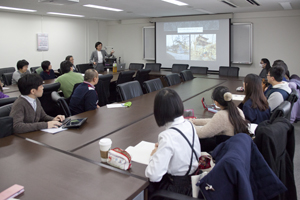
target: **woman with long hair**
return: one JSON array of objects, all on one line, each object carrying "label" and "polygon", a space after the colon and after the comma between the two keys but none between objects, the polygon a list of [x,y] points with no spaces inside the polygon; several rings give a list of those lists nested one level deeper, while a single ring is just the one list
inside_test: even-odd
[{"label": "woman with long hair", "polygon": [[248,74],[244,79],[245,97],[241,104],[238,107],[242,109],[246,119],[253,123],[259,124],[261,122],[269,119],[270,117],[270,110],[269,105],[267,99],[264,94],[263,91],[261,84],[261,78],[258,76],[254,74]]},{"label": "woman with long hair", "polygon": [[212,98],[217,106],[222,109],[216,113],[212,118],[202,119],[193,119],[191,120],[195,126],[198,135],[200,139],[205,138],[210,138],[217,135],[221,135],[232,136],[238,133],[245,133],[249,134],[248,125],[247,121],[245,120],[243,112],[238,108],[235,105],[232,101],[232,95],[227,87],[221,86],[215,88],[212,94]]},{"label": "woman with long hair", "polygon": [[260,62],[260,66],[262,69],[259,75],[259,77],[266,79],[267,78],[267,74],[269,70],[271,67],[269,60],[266,58],[262,58]]}]

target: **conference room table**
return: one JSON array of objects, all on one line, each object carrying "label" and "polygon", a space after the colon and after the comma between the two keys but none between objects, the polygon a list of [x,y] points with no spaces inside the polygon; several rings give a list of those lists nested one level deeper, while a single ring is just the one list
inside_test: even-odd
[{"label": "conference room table", "polygon": [[[21,137],[31,139],[53,147],[67,151],[73,151],[98,140],[141,120],[153,114],[153,105],[155,96],[157,91],[129,100],[133,103],[130,108],[108,108],[104,106],[92,111],[85,112],[72,117],[72,119],[88,117],[88,121],[79,128],[75,129],[70,129],[54,134],[47,133],[42,131],[38,131],[21,134],[17,134]],[[225,82],[227,80],[217,79],[205,79],[195,78],[194,80],[181,83],[170,87],[178,92],[183,101],[185,101],[197,95]]]},{"label": "conference room table", "polygon": [[0,192],[15,184],[24,185],[25,192],[16,198],[24,200],[42,199],[47,200],[59,199],[68,200],[80,200],[84,199],[88,200],[103,199],[119,200],[132,199],[147,188],[148,184],[147,180],[137,178],[108,169],[64,153],[27,141],[16,136],[11,136],[0,139],[0,167],[1,165],[0,175],[1,179],[0,184]]}]

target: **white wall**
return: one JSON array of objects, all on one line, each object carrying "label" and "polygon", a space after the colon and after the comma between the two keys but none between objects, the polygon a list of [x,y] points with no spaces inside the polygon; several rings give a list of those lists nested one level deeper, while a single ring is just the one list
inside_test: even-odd
[{"label": "white wall", "polygon": [[260,74],[258,73],[262,70],[260,69],[259,64],[261,58],[268,58],[272,66],[273,61],[279,59],[285,61],[288,66],[291,75],[296,74],[300,75],[300,10],[290,11],[279,11],[267,12],[245,13],[238,13],[233,16],[232,22],[253,22],[253,65],[238,65],[234,64],[233,66],[237,66],[240,67],[240,76],[244,76],[250,73]]},{"label": "white wall", "polygon": [[[29,67],[36,66],[40,66],[40,63],[44,60],[49,60],[55,70],[60,67],[60,62],[64,60],[67,55],[73,55],[76,64],[84,63],[88,62],[91,52],[95,49],[94,44],[100,39],[107,42],[106,22],[93,20],[77,19],[70,18],[54,17],[14,13],[4,12],[0,12],[0,22],[1,26],[0,37],[0,59],[1,61],[0,68],[5,67],[16,67],[17,60],[25,59],[30,63]],[[49,51],[37,51],[37,33],[48,33],[49,37]],[[101,26],[101,31],[99,30]]]}]

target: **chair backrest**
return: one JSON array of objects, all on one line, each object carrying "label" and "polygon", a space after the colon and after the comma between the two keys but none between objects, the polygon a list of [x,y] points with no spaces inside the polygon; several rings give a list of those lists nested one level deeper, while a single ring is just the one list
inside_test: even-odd
[{"label": "chair backrest", "polygon": [[2,76],[3,72],[4,73],[14,72],[16,70],[15,67],[9,67],[5,68],[0,68],[0,80],[3,81]]},{"label": "chair backrest", "polygon": [[146,63],[145,69],[151,69],[152,72],[160,72],[161,68],[161,63]]},{"label": "chair backrest", "polygon": [[193,73],[189,70],[182,70],[184,71],[180,72],[180,74],[184,82],[185,81],[191,80],[195,77],[193,77]]},{"label": "chair backrest", "polygon": [[181,80],[179,74],[175,73],[174,74],[170,74],[165,76],[165,80],[166,80],[169,86],[175,85],[181,83]]},{"label": "chair backrest", "polygon": [[6,85],[11,85],[12,83],[13,72],[9,72],[7,73],[3,73],[2,75],[3,83]]},{"label": "chair backrest", "polygon": [[129,70],[138,70],[143,68],[144,66],[144,64],[142,63],[130,63],[129,68]]},{"label": "chair backrest", "polygon": [[[111,80],[113,77],[113,75],[111,74],[107,74],[105,75],[99,75],[99,79],[98,84],[100,82],[99,81],[101,81],[103,85],[105,92],[108,98],[110,95],[110,84]],[[97,87],[98,83],[94,86]]]},{"label": "chair backrest", "polygon": [[270,118],[271,123],[277,118],[281,117],[285,118],[289,119],[288,118],[290,111],[291,107],[291,103],[289,101],[285,101],[281,103],[273,112]]},{"label": "chair backrest", "polygon": [[130,82],[129,82],[117,85],[117,90],[121,97],[121,100],[124,101],[143,95],[143,92],[141,87],[138,81],[132,81]]},{"label": "chair backrest", "polygon": [[120,71],[118,78],[116,82],[117,85],[120,84],[131,81],[133,80],[133,76],[135,73],[135,71],[122,71],[121,73]]},{"label": "chair backrest", "polygon": [[157,79],[151,79],[153,80],[146,81],[143,83],[143,87],[144,87],[147,93],[148,93],[159,90],[163,88],[163,85],[160,78],[155,78]]},{"label": "chair backrest", "polygon": [[62,97],[57,93],[59,92],[54,91],[51,93],[51,97],[54,102],[59,106],[65,116],[65,117],[69,117],[71,116],[71,112],[68,105],[63,97]]},{"label": "chair backrest", "polygon": [[5,105],[14,103],[14,101],[19,97],[7,97],[9,98],[4,98],[0,99],[0,107]]},{"label": "chair backrest", "polygon": [[86,73],[84,72],[88,69],[93,69],[93,65],[91,63],[87,63],[85,64],[80,64],[76,65],[76,67],[80,73]]},{"label": "chair backrest", "polygon": [[191,65],[190,70],[193,74],[205,74],[206,75],[208,71],[208,67],[202,67],[192,66]]},{"label": "chair backrest", "polygon": [[187,64],[173,64],[172,67],[172,71],[171,69],[172,73],[179,73],[184,70],[185,70],[190,66]]},{"label": "chair backrest", "polygon": [[31,73],[36,73],[36,69],[38,69],[40,67],[38,66],[34,67],[31,67],[30,70]]},{"label": "chair backrest", "polygon": [[[289,96],[287,100],[288,101],[291,103],[291,107],[287,118],[290,119],[291,119],[291,115],[292,111],[294,108],[295,103],[299,100],[299,96],[298,92],[295,88],[291,88],[292,90],[292,91]],[[297,107],[296,109],[298,109]],[[290,83],[289,84],[290,86]]]},{"label": "chair backrest", "polygon": [[60,87],[60,83],[58,82],[56,83],[46,84],[42,85],[44,86],[44,91],[42,97],[39,97],[39,99],[43,108],[46,113],[47,114],[51,116],[55,116],[63,113],[60,113],[60,108],[53,100],[52,102],[51,93],[54,91],[58,91],[58,90]]},{"label": "chair backrest", "polygon": [[143,82],[149,80],[149,73],[152,71],[149,69],[141,69],[137,71],[135,78],[135,80],[139,81],[139,82],[142,88],[142,86]]},{"label": "chair backrest", "polygon": [[219,75],[221,76],[234,77],[238,77],[239,75],[239,67],[232,67],[220,66],[219,69]]},{"label": "chair backrest", "polygon": [[101,75],[100,73],[99,78],[99,80],[97,84],[95,86],[95,90],[97,91],[98,97],[98,105],[100,106],[104,106],[109,103],[110,90],[110,86],[111,80],[113,77],[113,75],[111,74]]},{"label": "chair backrest", "polygon": [[9,116],[11,109],[13,104],[11,103],[12,104],[8,104],[0,107],[0,117],[4,117]]}]

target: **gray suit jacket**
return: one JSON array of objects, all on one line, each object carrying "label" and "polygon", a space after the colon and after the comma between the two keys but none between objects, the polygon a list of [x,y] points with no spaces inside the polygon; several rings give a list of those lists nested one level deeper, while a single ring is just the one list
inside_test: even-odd
[{"label": "gray suit jacket", "polygon": [[[95,62],[98,63],[98,55],[97,50],[93,52],[92,52],[90,60],[91,63]],[[104,50],[101,50],[101,51],[103,58],[103,66],[105,63],[105,56],[109,57],[113,55],[111,54],[106,54],[108,53]]]}]

